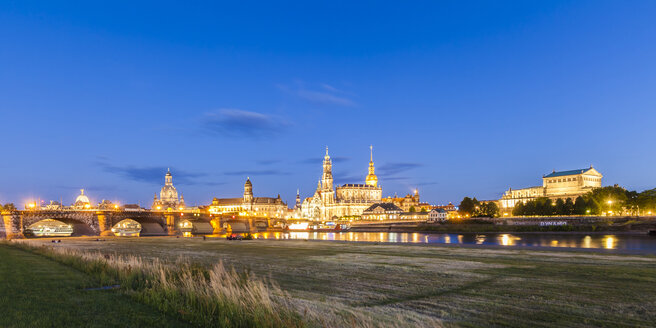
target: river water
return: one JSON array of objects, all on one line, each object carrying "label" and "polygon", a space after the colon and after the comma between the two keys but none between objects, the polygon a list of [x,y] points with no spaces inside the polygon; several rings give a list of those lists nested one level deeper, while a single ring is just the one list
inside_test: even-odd
[{"label": "river water", "polygon": [[489,245],[515,247],[521,246],[526,247],[545,247],[595,249],[622,250],[656,253],[656,237],[645,234],[596,234],[574,233],[450,233],[393,232],[267,232],[254,234],[254,238],[269,239],[289,239],[314,240],[364,242],[435,244],[478,245]]}]

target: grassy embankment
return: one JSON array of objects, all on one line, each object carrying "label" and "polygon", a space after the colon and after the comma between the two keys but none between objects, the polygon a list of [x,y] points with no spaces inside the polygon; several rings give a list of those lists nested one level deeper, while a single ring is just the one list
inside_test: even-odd
[{"label": "grassy embankment", "polygon": [[[243,272],[270,277],[289,293],[291,305],[306,316],[327,318],[333,326],[364,325],[435,326],[508,326],[525,327],[548,326],[604,326],[608,327],[651,326],[656,320],[656,257],[599,254],[578,252],[539,251],[402,245],[260,240],[243,241],[161,238],[113,238],[101,243],[78,238],[67,239],[57,247],[97,251],[111,256],[137,254],[146,259],[156,259],[165,263],[174,262],[181,256],[196,266],[210,268],[220,261]],[[34,245],[44,240],[28,240]]]},{"label": "grassy embankment", "polygon": [[[182,260],[166,263],[156,260],[146,260],[130,254],[122,255],[110,255],[67,248],[42,246],[36,247],[25,244],[15,244],[11,247],[15,253],[19,249],[33,257],[38,254],[79,270],[88,274],[103,286],[119,286],[120,290],[137,301],[151,306],[151,311],[167,314],[198,326],[227,327],[300,327],[306,324],[287,302],[288,298],[277,286],[247,273],[241,273],[227,269],[219,262],[209,267],[198,266]],[[4,244],[2,248],[10,248]]]},{"label": "grassy embankment", "polygon": [[0,327],[160,327],[183,327],[188,326],[173,316],[169,316],[151,307],[138,302],[116,290],[87,290],[85,289],[101,286],[94,277],[52,260],[5,244],[0,244],[0,307],[2,311],[0,318]]}]

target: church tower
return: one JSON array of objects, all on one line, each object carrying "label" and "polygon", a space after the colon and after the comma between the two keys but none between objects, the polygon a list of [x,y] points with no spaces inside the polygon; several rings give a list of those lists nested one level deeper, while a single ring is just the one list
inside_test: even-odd
[{"label": "church tower", "polygon": [[299,209],[301,208],[301,204],[300,191],[298,188],[297,191],[295,207],[294,209]]},{"label": "church tower", "polygon": [[322,190],[325,191],[332,191],[333,189],[332,163],[330,157],[328,153],[328,147],[326,147],[326,152],[323,163],[322,186]]},{"label": "church tower", "polygon": [[369,163],[368,174],[365,181],[366,185],[370,186],[377,187],[377,176],[375,175],[375,171],[373,159],[373,146],[370,146],[370,161]]},{"label": "church tower", "polygon": [[243,200],[245,204],[249,204],[252,203],[254,198],[253,197],[252,184],[248,176],[244,186],[244,191]]}]

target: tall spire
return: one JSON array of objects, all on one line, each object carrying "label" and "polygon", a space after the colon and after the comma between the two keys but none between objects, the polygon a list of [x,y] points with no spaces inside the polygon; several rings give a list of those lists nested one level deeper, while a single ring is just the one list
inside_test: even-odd
[{"label": "tall spire", "polygon": [[377,187],[377,177],[375,174],[375,169],[373,159],[373,147],[374,146],[370,145],[370,159],[368,171],[368,174],[365,181],[366,185],[370,186]]},{"label": "tall spire", "polygon": [[373,162],[373,147],[374,146],[370,145],[370,162]]}]

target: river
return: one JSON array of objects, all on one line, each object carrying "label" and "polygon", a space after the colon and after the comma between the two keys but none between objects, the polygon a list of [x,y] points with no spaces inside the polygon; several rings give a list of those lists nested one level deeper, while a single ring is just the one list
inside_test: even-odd
[{"label": "river", "polygon": [[640,234],[597,234],[575,233],[447,233],[395,232],[285,232],[266,232],[253,234],[255,238],[268,239],[289,239],[364,242],[436,244],[475,245],[488,245],[513,247],[552,248],[566,248],[597,249],[635,251],[651,253],[656,253],[656,237]]}]

